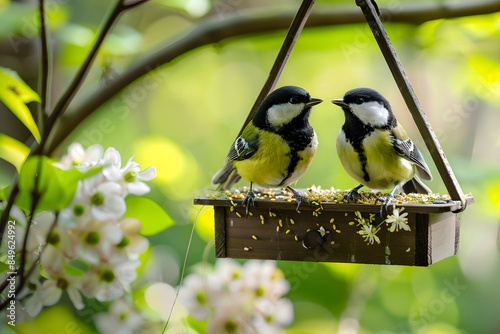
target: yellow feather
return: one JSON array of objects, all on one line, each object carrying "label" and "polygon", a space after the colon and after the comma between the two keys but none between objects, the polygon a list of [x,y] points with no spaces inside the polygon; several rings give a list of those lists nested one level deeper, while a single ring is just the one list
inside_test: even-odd
[{"label": "yellow feather", "polygon": [[288,173],[288,167],[292,158],[291,150],[287,142],[280,136],[274,133],[267,131],[260,131],[258,151],[248,159],[240,161],[234,161],[234,165],[242,177],[247,180],[263,187],[283,187],[297,181],[304,173],[308,168],[315,154],[318,143],[315,135],[313,145],[298,153],[301,159],[298,163],[292,175],[286,181],[282,186],[281,183]]},{"label": "yellow feather", "polygon": [[342,164],[348,174],[358,182],[372,189],[382,190],[391,188],[398,184],[404,183],[412,178],[415,173],[415,167],[412,163],[398,155],[394,148],[392,147],[390,139],[390,134],[387,130],[376,129],[364,139],[362,143],[367,162],[366,169],[370,179],[369,181],[364,179],[364,174],[358,153],[353,148],[351,144],[345,141],[345,136],[339,135],[337,139],[337,150]]}]

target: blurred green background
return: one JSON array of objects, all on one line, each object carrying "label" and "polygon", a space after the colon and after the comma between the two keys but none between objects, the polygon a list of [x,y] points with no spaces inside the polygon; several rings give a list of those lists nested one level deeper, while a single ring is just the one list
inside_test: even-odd
[{"label": "blurred green background", "polygon": [[[477,202],[461,214],[460,254],[426,268],[340,264],[282,262],[278,264],[293,285],[288,296],[295,306],[295,322],[285,333],[499,333],[500,288],[496,287],[500,279],[499,242],[500,196],[500,13],[484,15],[430,21],[420,25],[387,22],[385,26],[419,98],[464,191],[472,193]],[[229,147],[238,132],[265,80],[286,33],[280,31],[233,38],[199,48],[161,67],[145,80],[137,80],[82,122],[55,154],[62,155],[70,142],[77,141],[86,146],[96,143],[117,148],[124,159],[133,156],[144,167],[155,166],[159,175],[150,183],[153,190],[149,196],[162,205],[176,222],[174,226],[150,238],[151,245],[150,260],[140,279],[144,282],[155,280],[177,285],[194,217],[200,208],[192,205],[193,197],[206,194],[213,174],[220,168]],[[335,151],[335,138],[343,122],[341,110],[327,102],[356,87],[369,87],[378,90],[390,101],[397,117],[422,152],[433,172],[434,180],[428,183],[432,190],[444,194],[446,190],[386,64],[366,23],[339,26],[306,28],[298,40],[277,86],[299,85],[326,102],[314,108],[310,121],[318,135],[320,145],[315,160],[296,186],[350,189],[356,184],[342,169]],[[256,10],[268,13],[294,12],[301,2],[289,0],[268,2],[261,0],[154,0],[125,14],[105,44],[74,104],[83,105],[88,97],[130,66],[208,17],[216,19]],[[83,1],[48,1],[54,62],[52,96],[55,101],[71,78],[91,45],[96,29],[112,1],[87,0]],[[0,1],[0,65],[14,69],[33,87],[37,88],[38,46],[36,36],[35,6],[29,2]],[[212,212],[205,207],[198,222],[187,264],[187,273],[195,270],[203,260],[203,251],[214,234]],[[48,325],[55,319],[70,319],[83,332],[94,333],[93,314],[104,308],[96,304],[73,316],[67,303],[46,310],[41,316]],[[14,117],[1,109],[0,131],[24,141],[29,136]],[[318,1],[313,11],[355,8],[354,1]],[[415,4],[405,0],[379,0],[379,6],[397,12]],[[3,162],[0,166],[0,187],[10,184],[14,169]],[[432,1],[436,6],[461,1]],[[209,251],[208,262],[215,261],[213,249]],[[20,326],[18,332],[37,332]],[[61,333],[66,330],[61,320]]]}]

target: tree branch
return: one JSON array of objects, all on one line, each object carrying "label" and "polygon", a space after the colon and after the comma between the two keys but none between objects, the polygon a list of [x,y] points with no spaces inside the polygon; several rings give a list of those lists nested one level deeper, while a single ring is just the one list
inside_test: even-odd
[{"label": "tree branch", "polygon": [[46,25],[46,20],[45,7],[44,0],[39,0],[40,26],[40,35],[41,51],[40,64],[39,73],[40,71],[39,80],[39,90],[41,103],[39,108],[39,128],[42,129],[44,128],[45,118],[47,114],[47,110],[50,103],[49,99],[50,95],[49,89],[50,85],[50,65],[49,54],[50,54],[47,30]]},{"label": "tree branch", "polygon": [[[212,17],[200,23],[188,32],[180,35],[172,42],[140,61],[109,83],[109,85],[95,92],[73,109],[68,111],[58,122],[49,141],[48,153],[52,153],[63,140],[70,134],[72,130],[94,111],[127,86],[144,75],[162,65],[167,64],[181,55],[205,45],[217,43],[233,37],[262,33],[278,30],[287,29],[295,13],[281,13],[270,17],[266,11],[253,11],[229,15],[222,20],[216,17]],[[482,1],[478,2],[442,4],[423,4],[407,6],[391,11],[381,8],[381,15],[386,22],[418,24],[437,19],[486,14],[500,11],[500,1]],[[365,22],[364,16],[358,8],[341,9],[336,10],[332,9],[319,11],[317,6],[316,11],[310,14],[306,27],[332,26]]]}]

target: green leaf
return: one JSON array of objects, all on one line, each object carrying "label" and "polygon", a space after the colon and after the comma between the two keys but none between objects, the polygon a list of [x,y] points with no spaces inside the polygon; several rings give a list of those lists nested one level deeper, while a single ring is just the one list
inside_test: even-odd
[{"label": "green leaf", "polygon": [[66,170],[62,170],[52,165],[56,160],[43,156],[32,156],[26,161],[21,170],[19,177],[19,193],[16,205],[21,208],[30,211],[32,198],[36,180],[38,179],[38,191],[40,195],[39,201],[35,212],[46,210],[58,211],[69,206],[74,196],[79,180],[89,177],[100,171],[103,167],[93,168],[84,173],[76,169]]},{"label": "green leaf", "polygon": [[142,235],[147,236],[153,235],[165,230],[174,224],[174,221],[162,207],[154,201],[145,197],[131,197],[126,199],[127,210],[124,217],[128,217],[138,219],[142,224],[142,228],[140,232]]},{"label": "green leaf", "polygon": [[0,158],[12,164],[16,168],[19,174],[22,165],[26,159],[30,152],[29,148],[21,142],[4,134],[0,133]]},{"label": "green leaf", "polygon": [[150,247],[148,247],[143,253],[139,254],[139,258],[137,259],[142,263],[136,268],[136,272],[139,274],[143,273],[145,269],[151,255]]},{"label": "green leaf", "polygon": [[200,321],[193,318],[189,315],[186,319],[187,322],[190,327],[198,333],[202,334],[206,334],[206,330],[205,330],[207,323],[206,321]]},{"label": "green leaf", "polygon": [[66,273],[71,276],[77,276],[75,277],[83,276],[84,272],[84,271],[78,268],[72,266],[68,264],[66,264],[63,268],[65,273]]},{"label": "green leaf", "polygon": [[[11,328],[15,328],[15,333],[20,334],[62,333],[85,334],[95,334],[96,332],[92,325],[85,321],[74,312],[76,311],[61,303],[44,309],[38,316],[32,319],[26,319],[23,323],[17,322],[15,327],[9,327]],[[90,313],[91,316],[94,313]]]},{"label": "green leaf", "polygon": [[1,274],[9,270],[9,265],[5,264],[7,263],[1,262],[0,263],[0,274]]},{"label": "green leaf", "polygon": [[7,186],[3,188],[0,191],[0,201],[5,201],[7,198],[10,186]]},{"label": "green leaf", "polygon": [[86,272],[90,270],[90,264],[80,259],[74,259],[70,261],[69,261],[68,265],[81,271]]},{"label": "green leaf", "polygon": [[37,93],[30,88],[19,76],[17,73],[6,68],[0,67],[0,99],[12,112],[28,129],[39,143],[41,139],[38,128],[26,104],[35,101],[40,102],[40,98]]}]

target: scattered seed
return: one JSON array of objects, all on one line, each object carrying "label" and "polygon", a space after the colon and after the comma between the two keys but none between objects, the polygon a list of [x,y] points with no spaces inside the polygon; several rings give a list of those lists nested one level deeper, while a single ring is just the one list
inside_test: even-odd
[{"label": "scattered seed", "polygon": [[237,212],[236,211],[236,215],[241,218],[241,214]]},{"label": "scattered seed", "polygon": [[298,241],[298,236],[296,234],[294,238],[295,238],[295,241]]},{"label": "scattered seed", "polygon": [[288,234],[292,231],[289,229],[288,230],[287,229],[285,233]]},{"label": "scattered seed", "polygon": [[336,225],[334,223],[333,228],[335,231],[336,229]]},{"label": "scattered seed", "polygon": [[300,214],[301,213],[298,209],[296,212]]},{"label": "scattered seed", "polygon": [[295,224],[294,220],[292,219],[290,219],[290,222],[292,225]]},{"label": "scattered seed", "polygon": [[253,216],[253,213],[249,211],[249,216]]},{"label": "scattered seed", "polygon": [[234,210],[234,206],[231,206],[230,209],[231,212],[235,211]]},{"label": "scattered seed", "polygon": [[349,222],[349,225],[354,225],[356,223],[354,222]]},{"label": "scattered seed", "polygon": [[330,221],[330,223],[333,223],[334,222],[334,218],[331,218]]},{"label": "scattered seed", "polygon": [[348,216],[348,213],[346,211],[345,216]]},{"label": "scattered seed", "polygon": [[279,232],[280,227],[279,224],[276,228],[276,231]]},{"label": "scattered seed", "polygon": [[252,237],[254,240],[258,240],[257,236],[256,235],[252,235]]},{"label": "scattered seed", "polygon": [[336,241],[331,241],[332,246],[335,242]]},{"label": "scattered seed", "polygon": [[244,249],[243,247],[244,251],[249,251],[253,248],[251,247],[244,247]]},{"label": "scattered seed", "polygon": [[334,230],[338,233],[341,233],[341,231],[339,230]]}]

